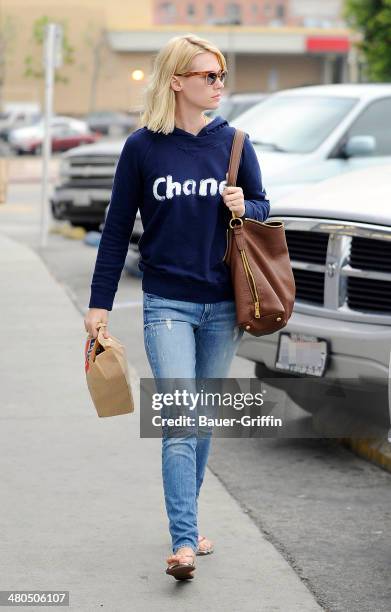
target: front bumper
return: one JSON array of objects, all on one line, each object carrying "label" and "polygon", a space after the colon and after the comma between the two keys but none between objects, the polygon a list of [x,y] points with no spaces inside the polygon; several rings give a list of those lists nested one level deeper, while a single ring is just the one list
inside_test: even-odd
[{"label": "front bumper", "polygon": [[105,210],[111,198],[111,190],[107,189],[85,189],[81,190],[63,189],[56,189],[50,200],[53,215],[55,219],[76,222],[100,223],[104,220]]},{"label": "front bumper", "polygon": [[[279,332],[257,338],[245,333],[237,351],[237,355],[257,363],[256,371],[257,377],[273,379],[269,383],[276,388],[284,389],[293,400],[312,413],[315,404],[320,408],[331,401],[335,402],[335,397],[327,396],[326,388],[334,388],[336,383],[341,390],[345,389],[357,402],[362,395],[364,411],[368,401],[368,395],[364,392],[369,389],[377,406],[388,411],[389,373],[391,342],[391,330],[389,326],[354,322],[310,315],[294,311],[287,325]],[[330,355],[328,364],[323,377],[305,376],[287,373],[275,367],[280,333],[294,333],[314,336],[328,340]],[[305,380],[305,384],[301,384],[299,379]],[[380,395],[375,399],[376,392]]]}]

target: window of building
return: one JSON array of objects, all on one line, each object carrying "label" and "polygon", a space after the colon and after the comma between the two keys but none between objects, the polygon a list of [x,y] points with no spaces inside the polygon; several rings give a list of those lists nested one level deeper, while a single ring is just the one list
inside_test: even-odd
[{"label": "window of building", "polygon": [[280,4],[276,6],[276,14],[277,18],[283,19],[285,15],[285,9],[284,5]]},{"label": "window of building", "polygon": [[258,5],[256,4],[252,4],[252,11],[253,15],[257,15],[258,11]]},{"label": "window of building", "polygon": [[205,11],[206,17],[210,17],[214,15],[214,8],[213,4],[209,3],[207,5],[206,3]]},{"label": "window of building", "polygon": [[166,22],[171,22],[176,16],[176,9],[175,5],[171,2],[164,2],[159,5],[160,15],[161,13],[162,19]]},{"label": "window of building", "polygon": [[195,5],[193,4],[188,4],[187,7],[187,15],[190,19],[191,18],[195,16]]},{"label": "window of building", "polygon": [[241,18],[241,7],[239,4],[235,3],[227,3],[226,6],[226,15],[229,19],[236,20],[240,20]]}]

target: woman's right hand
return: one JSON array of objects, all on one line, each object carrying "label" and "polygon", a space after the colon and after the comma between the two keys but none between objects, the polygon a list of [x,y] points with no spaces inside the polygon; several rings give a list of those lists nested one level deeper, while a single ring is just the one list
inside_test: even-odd
[{"label": "woman's right hand", "polygon": [[[108,324],[108,310],[104,309],[96,308],[90,308],[87,313],[84,320],[85,329],[92,338],[97,338],[98,332],[97,324],[100,322],[103,323]],[[109,332],[107,326],[103,328],[103,334],[104,338],[109,338]]]}]

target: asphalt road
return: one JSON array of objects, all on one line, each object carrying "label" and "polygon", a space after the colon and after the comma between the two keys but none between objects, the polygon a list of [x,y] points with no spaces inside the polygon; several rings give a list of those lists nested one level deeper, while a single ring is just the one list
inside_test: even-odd
[{"label": "asphalt road", "polygon": [[[330,439],[213,439],[209,467],[258,527],[289,562],[326,610],[346,612],[388,612],[391,608],[391,474],[357,457]],[[39,185],[13,184],[9,190],[9,204],[0,208],[0,223],[4,232],[30,245],[39,252],[54,276],[69,294],[80,313],[80,326],[84,330],[83,317],[89,298],[89,286],[96,255],[96,249],[76,240],[53,234],[49,238],[48,246],[43,253],[36,242],[39,226]],[[124,272],[121,279],[115,306],[110,315],[110,331],[124,340],[129,358],[141,377],[151,375],[143,346],[141,289],[140,280],[130,277]],[[242,358],[235,358],[229,375],[237,377],[254,377],[254,366]],[[298,419],[305,420],[310,418],[297,407],[293,406]],[[59,331],[61,324],[61,313],[59,313]]]}]

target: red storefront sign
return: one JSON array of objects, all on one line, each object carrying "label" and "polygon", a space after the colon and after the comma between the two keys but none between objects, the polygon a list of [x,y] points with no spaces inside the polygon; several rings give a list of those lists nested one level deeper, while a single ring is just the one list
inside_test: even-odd
[{"label": "red storefront sign", "polygon": [[340,37],[318,36],[309,36],[306,40],[306,48],[307,52],[318,53],[347,53],[350,48],[350,40],[346,37]]}]

